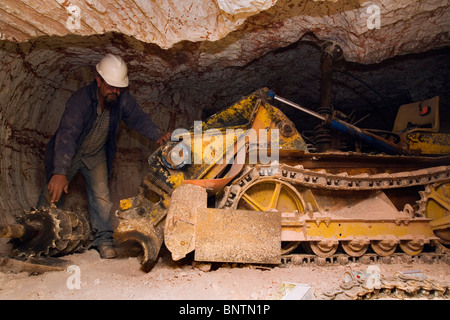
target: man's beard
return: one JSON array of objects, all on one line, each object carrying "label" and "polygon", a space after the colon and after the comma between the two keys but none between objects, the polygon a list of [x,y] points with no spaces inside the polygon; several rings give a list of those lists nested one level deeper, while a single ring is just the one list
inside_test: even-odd
[{"label": "man's beard", "polygon": [[118,99],[118,95],[113,93],[106,95],[103,100],[104,100],[104,104],[107,109],[109,109],[115,105]]}]

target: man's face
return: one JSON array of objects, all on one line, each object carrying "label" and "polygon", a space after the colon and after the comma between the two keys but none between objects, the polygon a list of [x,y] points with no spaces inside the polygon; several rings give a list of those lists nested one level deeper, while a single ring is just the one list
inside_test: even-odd
[{"label": "man's face", "polygon": [[123,88],[115,87],[111,86],[105,81],[99,77],[98,76],[97,81],[97,82],[99,90],[99,94],[103,99],[105,106],[109,108],[110,107],[115,104],[120,95],[123,90]]}]

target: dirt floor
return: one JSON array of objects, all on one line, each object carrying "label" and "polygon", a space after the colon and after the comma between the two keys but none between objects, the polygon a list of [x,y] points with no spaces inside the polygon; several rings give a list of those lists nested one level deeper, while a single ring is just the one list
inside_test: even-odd
[{"label": "dirt floor", "polygon": [[[101,260],[96,250],[89,250],[83,253],[69,255],[64,258],[67,268],[63,271],[55,271],[34,275],[24,272],[15,273],[6,271],[0,272],[0,300],[41,300],[78,300],[82,299],[105,300],[113,299],[122,300],[136,299],[141,300],[265,300],[272,299],[280,290],[281,284],[285,282],[306,284],[310,286],[314,293],[313,299],[322,299],[322,293],[338,286],[344,282],[344,274],[348,271],[367,271],[368,265],[357,263],[350,263],[346,265],[312,266],[298,266],[287,264],[280,267],[263,268],[247,265],[211,264],[197,264],[188,259],[176,263],[172,261],[169,254],[163,251],[153,270],[148,273],[141,272],[139,257],[131,257],[121,256],[117,259],[109,260]],[[383,276],[390,276],[399,271],[420,271],[423,275],[437,280],[450,281],[450,265],[443,262],[431,264],[420,263],[378,264]]]}]

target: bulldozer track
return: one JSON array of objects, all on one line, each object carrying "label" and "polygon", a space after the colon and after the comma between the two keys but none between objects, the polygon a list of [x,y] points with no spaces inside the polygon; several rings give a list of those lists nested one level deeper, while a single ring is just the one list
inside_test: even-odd
[{"label": "bulldozer track", "polygon": [[307,187],[334,190],[379,190],[427,185],[450,180],[450,166],[441,166],[407,172],[391,173],[386,173],[371,175],[366,174],[349,176],[347,173],[335,174],[328,173],[323,170],[317,171],[306,169],[301,166],[291,166],[280,163],[279,167],[275,167],[268,165],[257,165],[247,168],[244,174],[233,182],[233,184],[226,190],[223,198],[219,205],[220,208],[235,208],[238,200],[237,196],[244,187],[264,177],[269,177],[282,180],[286,182]]},{"label": "bulldozer track", "polygon": [[373,273],[367,277],[355,278],[348,279],[340,285],[322,293],[319,299],[326,300],[364,300],[387,299],[429,299],[448,300],[450,297],[450,282],[438,280],[431,277],[430,278],[420,274],[410,274],[398,272],[395,275],[386,277],[380,274]]},{"label": "bulldozer track", "polygon": [[[346,173],[336,174],[328,173],[323,170],[319,171],[309,170],[301,166],[292,166],[281,164],[275,168],[268,165],[258,165],[247,167],[245,172],[228,188],[224,192],[224,196],[220,202],[218,207],[237,209],[242,191],[250,185],[267,178],[279,180],[289,184],[310,188],[317,188],[329,190],[380,190],[396,188],[405,188],[415,186],[425,186],[437,183],[450,181],[450,166],[440,166],[417,170],[409,172],[387,173],[371,175],[367,174],[350,176]],[[286,254],[282,256],[282,261],[297,264],[316,264],[321,266],[331,264],[345,264],[349,262],[372,263],[392,263],[396,261],[406,261],[432,263],[440,260],[450,264],[450,257],[449,250],[432,237],[425,237],[423,242],[432,244],[437,252],[403,253],[392,251],[388,254],[366,253],[358,257],[345,254],[335,254],[327,257],[323,257],[313,254],[293,254]],[[411,212],[412,216],[423,218],[425,214],[418,210]],[[409,206],[411,211],[413,207]]]},{"label": "bulldozer track", "polygon": [[450,179],[450,166],[441,166],[407,172],[391,173],[386,173],[371,175],[366,174],[349,176],[347,173],[335,174],[328,173],[324,171],[315,171],[303,168],[303,166],[292,166],[280,164],[278,168],[268,165],[256,165],[236,181],[241,187],[246,184],[264,176],[270,176],[273,178],[279,178],[294,184],[299,184],[308,187],[335,190],[376,190],[411,187],[445,181]]},{"label": "bulldozer track", "polygon": [[450,264],[450,255],[447,253],[423,252],[417,255],[413,256],[403,253],[395,253],[389,256],[381,256],[374,253],[367,253],[360,257],[353,257],[343,253],[336,254],[330,257],[325,258],[310,254],[305,254],[297,253],[285,255],[281,257],[282,264],[305,265],[330,266],[333,265],[345,265],[349,263],[374,264],[384,264],[407,263],[427,263],[425,264],[445,263]]},{"label": "bulldozer track", "polygon": [[450,180],[450,166],[439,166],[407,172],[389,173],[385,173],[372,175],[366,174],[350,176],[346,173],[336,174],[328,173],[323,170],[317,171],[306,169],[301,166],[292,166],[281,164],[276,167],[268,165],[257,165],[246,168],[246,172],[233,182],[233,184],[224,191],[224,195],[219,204],[219,208],[235,208],[238,200],[237,196],[241,190],[251,183],[265,177],[270,177],[274,179],[279,179],[286,182],[311,188],[316,188],[332,190],[379,190],[417,186],[424,186],[436,183]]},{"label": "bulldozer track", "polygon": [[[398,273],[393,276],[389,277],[380,276],[378,283],[371,286],[367,279],[355,279],[342,283],[338,286],[322,293],[318,298],[322,300],[364,300],[387,299],[433,299],[446,300],[450,299],[450,282],[444,282],[431,278],[414,275],[407,275]],[[432,264],[445,263],[450,264],[450,255],[445,247],[438,246],[436,252],[423,252],[413,256],[403,253],[395,253],[389,256],[381,256],[374,253],[367,253],[360,257],[353,257],[344,253],[325,258],[319,257],[315,255],[298,253],[285,255],[281,257],[282,265],[308,266],[312,265],[322,267],[341,265],[346,265],[350,263],[357,263],[367,265],[373,265],[403,263],[419,263]]]}]

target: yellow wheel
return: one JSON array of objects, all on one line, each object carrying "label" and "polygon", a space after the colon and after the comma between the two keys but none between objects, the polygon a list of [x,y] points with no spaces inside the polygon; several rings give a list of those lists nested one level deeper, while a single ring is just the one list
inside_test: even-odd
[{"label": "yellow wheel", "polygon": [[402,250],[403,251],[408,254],[411,255],[416,255],[420,253],[423,249],[424,248],[424,244],[423,241],[411,240],[402,240],[399,245]]},{"label": "yellow wheel", "polygon": [[357,240],[353,240],[351,241],[343,241],[341,242],[342,248],[346,254],[347,253],[350,256],[355,257],[359,257],[365,254],[369,246],[369,241]]},{"label": "yellow wheel", "polygon": [[311,249],[313,253],[320,257],[325,258],[334,255],[338,248],[338,243],[337,241],[329,240],[324,240],[320,241],[311,241],[309,244]]},{"label": "yellow wheel", "polygon": [[397,246],[397,242],[392,240],[373,240],[371,243],[371,247],[374,251],[376,253],[381,256],[387,256],[392,255],[395,251]]},{"label": "yellow wheel", "polygon": [[[276,179],[266,178],[268,179],[261,179],[247,186],[240,194],[237,203],[236,209],[240,209],[261,211],[292,212],[296,211],[300,214],[304,214],[304,207],[303,200],[299,192],[294,187],[287,183]],[[287,254],[293,251],[298,246],[299,242],[282,242],[281,254]]]},{"label": "yellow wheel", "polygon": [[445,183],[427,186],[423,192],[420,192],[421,198],[419,202],[420,206],[420,212],[433,221],[430,223],[436,236],[440,238],[440,242],[446,245],[450,245],[450,182],[443,182]]}]

